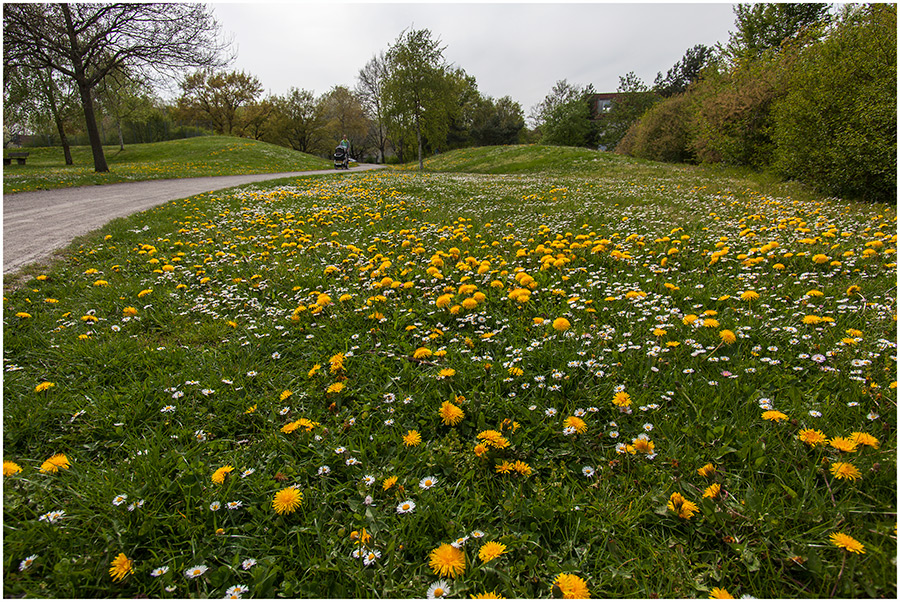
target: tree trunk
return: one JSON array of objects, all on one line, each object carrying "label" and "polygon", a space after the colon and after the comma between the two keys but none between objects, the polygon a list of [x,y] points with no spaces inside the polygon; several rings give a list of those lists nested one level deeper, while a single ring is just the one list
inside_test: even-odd
[{"label": "tree trunk", "polygon": [[118,139],[119,137],[120,147],[120,151],[124,151],[124,143],[121,119],[117,119]]},{"label": "tree trunk", "polygon": [[72,165],[73,163],[69,142],[64,128],[64,124],[56,101],[55,88],[52,78],[52,74],[48,71],[48,79],[44,81],[45,89],[55,123],[60,136],[61,144],[63,148],[64,156],[66,165]]},{"label": "tree trunk", "polygon": [[62,3],[61,8],[65,17],[67,31],[73,50],[73,65],[75,73],[75,79],[78,86],[86,121],[86,128],[90,143],[96,172],[104,173],[109,171],[103,150],[95,115],[91,92],[91,87],[87,79],[81,57],[77,52],[79,46],[69,6]]},{"label": "tree trunk", "polygon": [[416,119],[416,132],[418,147],[418,168],[420,172],[423,171],[423,144],[422,140],[420,124],[419,119]]}]

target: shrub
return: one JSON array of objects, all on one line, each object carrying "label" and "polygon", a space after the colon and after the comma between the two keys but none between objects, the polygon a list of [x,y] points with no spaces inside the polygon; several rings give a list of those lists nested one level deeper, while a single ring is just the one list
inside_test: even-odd
[{"label": "shrub", "polygon": [[695,101],[696,129],[689,146],[701,162],[721,162],[731,165],[747,165],[756,168],[764,168],[771,164],[774,152],[774,143],[771,138],[772,121],[770,113],[773,103],[785,93],[784,72],[787,61],[781,56],[777,61],[770,56],[740,64],[727,73],[708,73],[693,89]]},{"label": "shrub", "polygon": [[638,157],[658,161],[682,163],[691,161],[693,156],[689,148],[690,123],[692,119],[690,98],[688,94],[677,94],[655,105],[646,112],[640,120],[631,128],[623,141],[631,147],[628,154]]},{"label": "shrub", "polygon": [[791,73],[788,93],[775,104],[773,112],[773,138],[776,145],[775,168],[781,174],[807,183],[826,193],[865,200],[896,203],[897,187],[897,131],[896,100],[897,78],[897,24],[896,5],[882,4],[865,6],[849,10],[825,40],[802,50],[796,67]]}]

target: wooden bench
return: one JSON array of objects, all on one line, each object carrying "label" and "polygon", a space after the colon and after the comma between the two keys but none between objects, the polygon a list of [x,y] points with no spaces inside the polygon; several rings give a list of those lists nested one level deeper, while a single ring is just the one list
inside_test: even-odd
[{"label": "wooden bench", "polygon": [[26,163],[26,159],[29,155],[29,152],[12,152],[5,154],[3,160],[3,165],[11,165],[12,159],[15,159],[19,165],[23,165]]}]

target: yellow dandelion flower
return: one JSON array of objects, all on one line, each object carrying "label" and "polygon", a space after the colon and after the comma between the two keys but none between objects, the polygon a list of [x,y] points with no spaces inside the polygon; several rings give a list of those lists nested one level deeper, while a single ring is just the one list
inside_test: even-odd
[{"label": "yellow dandelion flower", "polygon": [[471,595],[469,599],[506,599],[505,597],[497,594],[495,590],[490,592],[485,592]]},{"label": "yellow dandelion flower", "polygon": [[512,470],[524,476],[530,476],[533,472],[530,465],[520,460],[518,460],[512,464]]},{"label": "yellow dandelion flower", "polygon": [[478,553],[479,559],[484,563],[486,563],[497,558],[506,552],[507,547],[503,544],[495,541],[488,541],[480,549]]},{"label": "yellow dandelion flower", "polygon": [[815,325],[820,323],[824,320],[819,316],[813,315],[805,315],[802,319],[802,323],[808,325]]},{"label": "yellow dandelion flower", "polygon": [[719,327],[719,323],[716,319],[712,318],[705,318],[702,323],[703,327],[711,328],[715,328]]},{"label": "yellow dandelion flower", "polygon": [[126,306],[128,307],[123,308],[123,315],[127,317],[132,317],[137,315],[139,311],[135,308],[131,306]]},{"label": "yellow dandelion flower", "polygon": [[3,476],[5,477],[12,476],[22,471],[20,466],[14,462],[10,461],[3,461]]},{"label": "yellow dandelion flower", "polygon": [[830,466],[830,471],[835,478],[841,479],[845,479],[853,481],[861,478],[861,473],[852,463],[836,462]]},{"label": "yellow dandelion flower", "polygon": [[344,390],[345,386],[343,382],[337,382],[332,384],[327,388],[326,393],[339,393]]},{"label": "yellow dandelion flower", "polygon": [[570,416],[564,422],[564,427],[573,427],[579,434],[586,432],[587,428],[585,421],[578,417]]},{"label": "yellow dandelion flower", "polygon": [[586,583],[582,578],[571,574],[561,573],[554,580],[553,585],[559,589],[564,599],[586,599],[590,598],[590,593]]},{"label": "yellow dandelion flower", "polygon": [[707,463],[706,465],[697,470],[698,474],[703,477],[708,477],[712,475],[716,471],[716,467],[711,463]]},{"label": "yellow dandelion flower", "polygon": [[495,466],[495,472],[499,474],[508,474],[513,470],[513,465],[505,460],[499,464]]},{"label": "yellow dandelion flower", "polygon": [[753,301],[757,300],[761,297],[757,292],[751,290],[743,292],[740,296],[741,300],[746,301]]},{"label": "yellow dandelion flower", "polygon": [[272,504],[273,509],[279,514],[288,514],[293,512],[302,504],[303,494],[295,487],[291,486],[281,490],[276,493],[273,499]]},{"label": "yellow dandelion flower", "polygon": [[830,446],[840,451],[845,452],[853,452],[857,451],[857,444],[851,439],[840,437],[834,437],[829,442]]},{"label": "yellow dandelion flower", "polygon": [[570,322],[566,318],[560,317],[553,320],[552,327],[556,330],[561,332],[569,329],[571,326]]},{"label": "yellow dandelion flower", "polygon": [[721,490],[721,484],[715,483],[705,489],[702,498],[717,498]]},{"label": "yellow dandelion flower", "polygon": [[138,298],[142,298],[152,293],[152,289],[144,289],[137,294]]},{"label": "yellow dandelion flower", "polygon": [[724,329],[719,332],[719,336],[724,344],[732,344],[736,342],[737,338],[734,332],[730,330]]},{"label": "yellow dandelion flower", "polygon": [[429,565],[432,569],[434,573],[444,577],[449,577],[454,578],[462,574],[465,570],[465,555],[462,550],[445,543],[432,551],[429,556]]},{"label": "yellow dandelion flower", "polygon": [[789,419],[787,415],[779,411],[773,410],[770,410],[763,412],[762,417],[765,420],[777,422]]},{"label": "yellow dandelion flower", "polygon": [[438,297],[435,301],[435,305],[439,308],[444,308],[449,307],[451,303],[452,295],[446,294]]},{"label": "yellow dandelion flower", "polygon": [[841,532],[830,533],[829,539],[832,544],[853,553],[860,554],[865,553],[864,545],[852,537]]},{"label": "yellow dandelion flower", "polygon": [[314,376],[321,368],[321,364],[315,364],[312,369],[308,372],[308,377],[310,378]]},{"label": "yellow dandelion flower", "polygon": [[697,505],[690,501],[685,499],[680,493],[674,492],[670,497],[670,499],[667,504],[668,509],[677,514],[681,518],[686,519],[690,519],[693,515],[699,509]]},{"label": "yellow dandelion flower", "polygon": [[632,441],[632,446],[636,452],[644,453],[649,455],[653,453],[655,445],[650,439],[637,438]]},{"label": "yellow dandelion flower", "polygon": [[397,476],[392,476],[385,479],[382,484],[383,490],[386,491],[390,489],[397,482],[398,478]]},{"label": "yellow dandelion flower", "polygon": [[55,383],[47,381],[43,381],[35,387],[34,391],[38,393],[45,391],[53,387],[55,387]]},{"label": "yellow dandelion flower", "polygon": [[622,408],[627,408],[631,403],[631,399],[629,394],[624,392],[617,392],[613,397],[612,401],[615,406]]},{"label": "yellow dandelion flower", "polygon": [[520,376],[524,374],[524,371],[520,368],[515,366],[511,366],[508,370],[508,373],[512,376]]},{"label": "yellow dandelion flower", "polygon": [[213,483],[220,484],[224,483],[225,478],[228,474],[234,470],[234,466],[227,465],[218,469],[213,473],[212,478]]},{"label": "yellow dandelion flower", "polygon": [[812,429],[802,429],[798,434],[798,439],[803,442],[813,447],[826,444],[828,440],[825,434],[818,430]]},{"label": "yellow dandelion flower", "polygon": [[699,318],[697,315],[693,314],[688,314],[682,318],[682,321],[684,325],[690,325],[697,321]]},{"label": "yellow dandelion flower", "polygon": [[440,415],[444,424],[450,426],[455,426],[461,422],[465,415],[462,409],[448,401],[444,401],[440,409]]},{"label": "yellow dandelion flower", "polygon": [[60,469],[70,469],[70,464],[65,454],[55,454],[43,463],[40,468],[40,472],[45,473],[56,473]]},{"label": "yellow dandelion flower", "polygon": [[725,588],[713,587],[710,591],[709,599],[733,599],[733,597]]},{"label": "yellow dandelion flower", "polygon": [[488,446],[483,443],[477,443],[474,448],[474,453],[479,457],[484,457],[488,451]]},{"label": "yellow dandelion flower", "polygon": [[115,582],[121,580],[130,573],[134,573],[133,566],[133,561],[127,558],[124,553],[120,553],[112,562],[109,571],[110,575]]},{"label": "yellow dandelion flower", "polygon": [[875,437],[869,434],[861,432],[852,432],[850,438],[851,441],[858,445],[865,445],[877,449],[879,448],[879,440]]},{"label": "yellow dandelion flower", "polygon": [[289,390],[284,390],[280,395],[280,401],[284,401],[290,397],[291,397],[293,393]]},{"label": "yellow dandelion flower", "polygon": [[482,432],[477,435],[477,438],[483,441],[492,447],[499,449],[503,449],[509,446],[509,442],[500,432],[493,430],[488,430]]},{"label": "yellow dandelion flower", "polygon": [[424,359],[432,356],[433,354],[430,349],[423,347],[419,347],[421,348],[417,348],[413,354],[413,359]]},{"label": "yellow dandelion flower", "polygon": [[441,377],[451,377],[455,375],[456,373],[455,369],[449,368],[445,368],[440,370],[439,375]]},{"label": "yellow dandelion flower", "polygon": [[409,430],[407,434],[403,436],[403,441],[407,447],[414,447],[419,445],[422,441],[421,435],[415,430]]}]

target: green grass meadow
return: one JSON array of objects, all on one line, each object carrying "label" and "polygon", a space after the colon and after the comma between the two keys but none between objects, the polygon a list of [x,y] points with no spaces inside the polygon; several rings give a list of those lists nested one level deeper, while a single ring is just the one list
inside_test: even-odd
[{"label": "green grass meadow", "polygon": [[89,146],[72,146],[73,165],[66,166],[61,148],[55,147],[29,148],[25,166],[14,163],[3,168],[3,194],[29,191],[145,180],[314,170],[332,168],[331,161],[268,143],[247,139],[223,136],[207,136],[145,144],[128,145],[122,150],[117,146],[103,147],[110,172],[100,174],[94,171],[92,154]]},{"label": "green grass meadow", "polygon": [[897,597],[896,208],[818,198],[794,185],[694,167],[662,165],[591,151],[533,146],[455,151],[430,160],[424,173],[396,170],[287,179],[190,197],[117,221],[72,245],[58,262],[3,292],[4,597],[211,597],[422,598],[443,593],[449,597],[756,598]]}]

